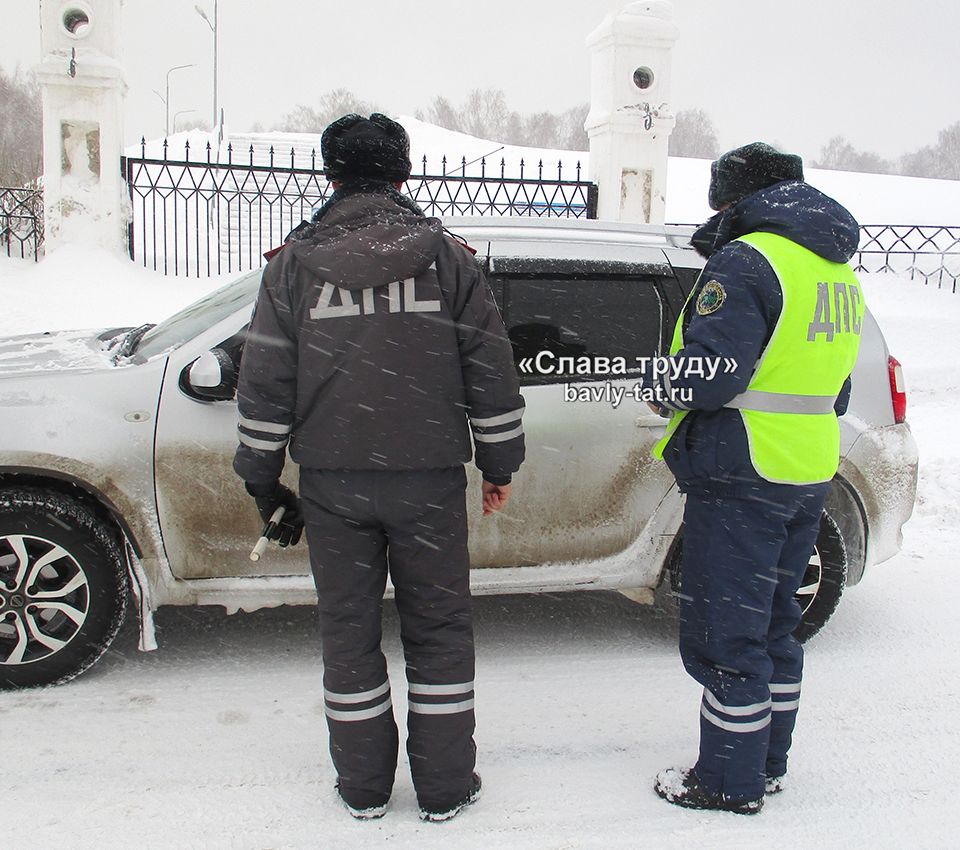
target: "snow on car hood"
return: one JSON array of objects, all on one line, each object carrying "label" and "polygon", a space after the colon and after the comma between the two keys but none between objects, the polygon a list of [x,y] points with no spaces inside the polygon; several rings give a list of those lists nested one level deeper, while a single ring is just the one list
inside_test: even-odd
[{"label": "snow on car hood", "polygon": [[125,329],[105,330],[54,331],[0,338],[0,377],[35,372],[106,368],[113,365],[112,353],[108,349],[108,343]]}]

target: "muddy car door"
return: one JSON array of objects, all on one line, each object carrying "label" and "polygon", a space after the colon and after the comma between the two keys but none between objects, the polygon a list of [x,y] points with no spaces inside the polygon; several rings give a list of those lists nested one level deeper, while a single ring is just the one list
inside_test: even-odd
[{"label": "muddy car door", "polygon": [[[652,462],[649,450],[663,432],[663,421],[633,394],[640,381],[636,358],[658,355],[663,343],[664,301],[661,278],[671,274],[661,250],[637,251],[624,260],[531,259],[529,247],[513,246],[514,256],[491,256],[488,275],[509,333],[527,407],[524,420],[528,458],[517,478],[514,501],[497,523],[476,523],[470,545],[475,567],[517,566],[596,559],[622,551],[641,533],[672,482],[665,465]],[[621,357],[627,372],[615,374],[609,366]]]},{"label": "muddy car door", "polygon": [[[159,523],[166,552],[175,577],[192,579],[256,575],[261,576],[309,574],[306,545],[283,549],[271,544],[260,561],[253,563],[248,556],[263,527],[254,505],[231,465],[237,445],[237,408],[233,393],[245,330],[248,325],[260,275],[253,272],[245,290],[237,292],[232,314],[210,326],[201,313],[194,321],[197,335],[170,352],[159,405],[155,446],[155,478]],[[283,479],[296,489],[296,467],[288,462]],[[223,386],[217,389],[217,377],[223,378]]]}]

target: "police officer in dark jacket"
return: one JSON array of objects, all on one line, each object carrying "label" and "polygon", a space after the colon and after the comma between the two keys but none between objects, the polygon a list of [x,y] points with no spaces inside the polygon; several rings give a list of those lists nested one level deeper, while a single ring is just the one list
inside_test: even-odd
[{"label": "police officer in dark jacket", "polygon": [[[242,361],[238,391],[240,443],[234,465],[265,520],[281,505],[289,509],[275,534],[281,543],[295,543],[304,521],[319,601],[323,646],[325,706],[338,793],[351,814],[362,819],[383,815],[393,786],[399,744],[385,659],[380,647],[382,601],[388,572],[395,588],[408,681],[408,754],[422,819],[449,819],[479,795],[480,779],[474,771],[474,652],[469,585],[464,463],[471,458],[471,433],[481,473],[484,514],[499,510],[510,496],[511,477],[524,459],[523,409],[509,341],[489,288],[471,252],[397,190],[410,174],[409,143],[404,128],[382,115],[346,115],[326,128],[321,141],[325,172],[336,190],[312,221],[297,228],[266,266]],[[300,467],[300,501],[279,482],[286,446]]]},{"label": "police officer in dark jacket", "polygon": [[686,669],[704,688],[700,712],[700,754],[693,769],[667,769],[658,776],[655,788],[664,799],[685,807],[752,813],[760,811],[765,793],[781,791],[801,690],[802,648],[792,634],[802,615],[795,597],[817,537],[826,493],[839,464],[839,416],[845,411],[864,315],[863,295],[848,262],[858,245],[859,226],[847,210],[804,182],[801,159],[756,142],[730,152],[713,163],[709,200],[718,214],[696,232],[692,243],[708,260],[678,322],[670,354],[671,370],[654,378],[671,421],[654,454],[665,459],[686,497],[680,603],[680,651]]}]

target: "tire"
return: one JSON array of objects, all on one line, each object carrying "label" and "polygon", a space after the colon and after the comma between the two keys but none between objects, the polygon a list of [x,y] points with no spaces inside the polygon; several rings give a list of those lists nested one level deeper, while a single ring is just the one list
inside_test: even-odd
[{"label": "tire", "polygon": [[0,489],[0,689],[13,689],[61,683],[72,679],[94,664],[108,649],[123,622],[129,590],[124,562],[116,536],[85,506],[61,494],[37,489]]},{"label": "tire", "polygon": [[[793,635],[802,643],[820,631],[835,611],[838,605],[846,583],[847,565],[846,551],[838,525],[828,513],[824,512],[821,518],[820,530],[806,571],[796,596],[802,612],[801,621]],[[667,565],[666,572],[675,595],[681,593],[682,535]]]},{"label": "tire", "polygon": [[796,596],[802,611],[802,619],[794,634],[800,642],[804,642],[817,633],[835,612],[846,584],[847,566],[846,552],[839,526],[828,513],[823,512],[819,533],[808,567]]}]

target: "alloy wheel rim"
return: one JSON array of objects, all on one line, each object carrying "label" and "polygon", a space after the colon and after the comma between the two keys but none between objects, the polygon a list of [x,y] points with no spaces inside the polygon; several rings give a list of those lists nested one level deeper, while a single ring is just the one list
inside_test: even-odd
[{"label": "alloy wheel rim", "polygon": [[86,574],[78,561],[62,546],[44,538],[26,534],[0,535],[0,666],[18,666],[42,661],[59,652],[77,636],[85,622],[90,608],[90,589]]},{"label": "alloy wheel rim", "polygon": [[822,579],[823,569],[819,549],[815,547],[807,566],[801,585],[795,593],[795,597],[800,605],[802,614],[806,613],[812,605],[818,593]]}]

